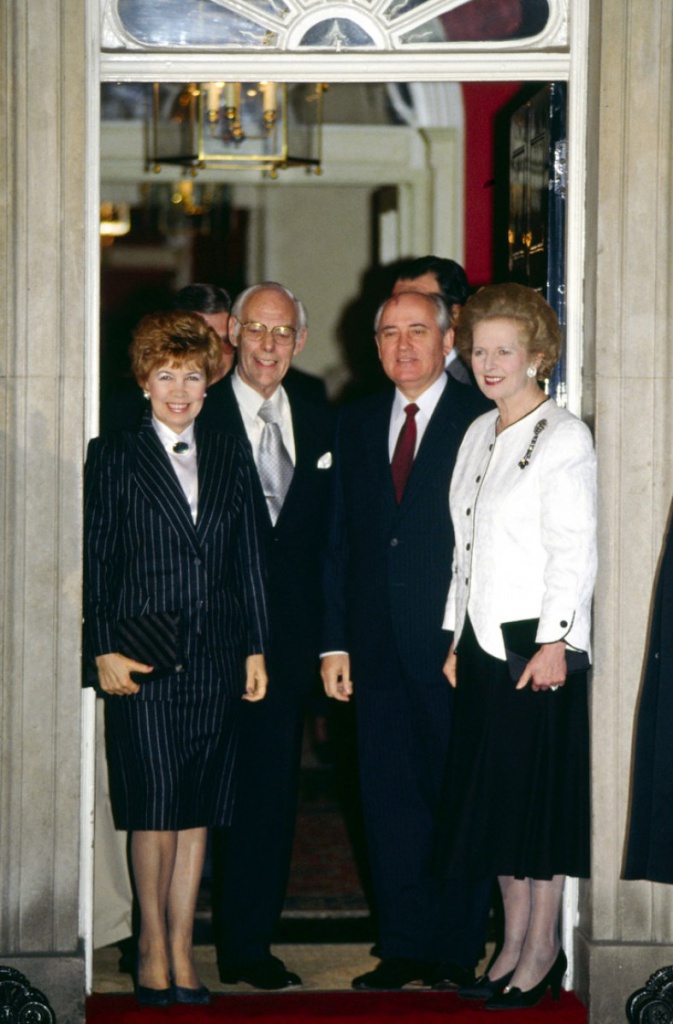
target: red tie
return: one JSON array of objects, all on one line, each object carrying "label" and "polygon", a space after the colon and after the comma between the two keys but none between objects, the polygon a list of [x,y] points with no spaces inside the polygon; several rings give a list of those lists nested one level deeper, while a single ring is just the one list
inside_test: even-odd
[{"label": "red tie", "polygon": [[391,462],[391,468],[396,497],[398,505],[401,501],[404,491],[413,463],[416,445],[417,432],[415,420],[415,416],[418,411],[418,406],[414,403],[409,403],[404,410],[407,418],[400,431]]}]

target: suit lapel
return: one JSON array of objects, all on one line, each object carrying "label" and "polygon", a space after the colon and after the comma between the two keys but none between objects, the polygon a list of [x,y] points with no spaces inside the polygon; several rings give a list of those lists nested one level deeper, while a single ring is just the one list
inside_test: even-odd
[{"label": "suit lapel", "polygon": [[397,509],[397,504],[390,465],[388,442],[394,392],[387,394],[377,406],[369,420],[363,424],[363,443],[369,467],[368,471],[372,486],[380,495],[385,504],[393,509]]},{"label": "suit lapel", "polygon": [[321,453],[316,453],[316,449],[312,441],[314,434],[312,426],[310,411],[300,398],[292,398],[288,395],[290,404],[295,451],[295,467],[291,483],[274,529],[278,528],[282,523],[284,519],[291,517],[293,507],[299,502],[303,500],[304,486],[311,476],[314,463]]},{"label": "suit lapel", "polygon": [[198,468],[198,512],[196,528],[199,539],[203,542],[215,517],[219,520],[219,514],[223,493],[228,482],[224,476],[224,467],[221,463],[219,436],[197,426],[196,432]]},{"label": "suit lapel", "polygon": [[195,550],[198,549],[195,529],[188,503],[177,478],[171,466],[170,461],[159,440],[149,418],[145,418],[139,430],[137,437],[137,455],[136,464],[138,489],[157,513],[171,525],[187,544]]}]

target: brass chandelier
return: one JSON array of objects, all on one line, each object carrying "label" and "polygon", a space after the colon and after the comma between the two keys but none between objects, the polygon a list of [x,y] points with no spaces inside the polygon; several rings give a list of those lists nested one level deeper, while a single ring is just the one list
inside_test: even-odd
[{"label": "brass chandelier", "polygon": [[163,165],[177,165],[188,169],[195,175],[202,169],[238,170],[257,169],[275,179],[281,169],[302,166],[317,174],[321,173],[322,150],[323,96],[327,86],[319,83],[293,86],[290,112],[287,83],[222,81],[186,84],[176,96],[174,86],[154,83],[147,167],[159,172]]}]

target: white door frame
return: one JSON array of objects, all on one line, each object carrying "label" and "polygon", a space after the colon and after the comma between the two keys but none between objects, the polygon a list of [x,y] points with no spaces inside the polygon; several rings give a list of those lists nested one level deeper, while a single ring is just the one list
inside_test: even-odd
[{"label": "white door frame", "polygon": [[[568,409],[582,415],[582,355],[585,218],[589,23],[590,5],[582,0],[575,0],[569,19],[569,52],[513,52],[496,45],[487,52],[411,52],[389,53],[353,50],[341,53],[226,53],[227,73],[245,81],[259,79],[262,66],[267,79],[282,81],[364,82],[371,81],[568,81],[568,127],[566,284]],[[87,316],[86,391],[86,434],[94,437],[98,430],[98,371],[100,286],[98,269],[99,237],[100,120],[99,85],[104,81],[218,81],[222,75],[222,58],[212,53],[161,53],[133,52],[100,54],[100,0],[88,0],[87,131],[85,220],[88,258],[84,285]],[[81,895],[81,922],[86,951],[87,987],[91,988],[93,888],[93,737],[95,733],[95,698],[89,690],[83,700]],[[569,879],[564,900],[564,946],[572,957],[572,933],[577,921],[578,882]]]}]

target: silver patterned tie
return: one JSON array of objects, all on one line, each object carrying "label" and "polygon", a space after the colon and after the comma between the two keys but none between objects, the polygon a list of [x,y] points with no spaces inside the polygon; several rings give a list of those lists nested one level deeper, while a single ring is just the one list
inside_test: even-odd
[{"label": "silver patterned tie", "polygon": [[294,468],[291,458],[283,442],[280,426],[276,421],[276,412],[271,402],[268,400],[263,403],[258,412],[258,416],[265,422],[258,451],[258,473],[272,522],[276,523],[292,479]]}]

